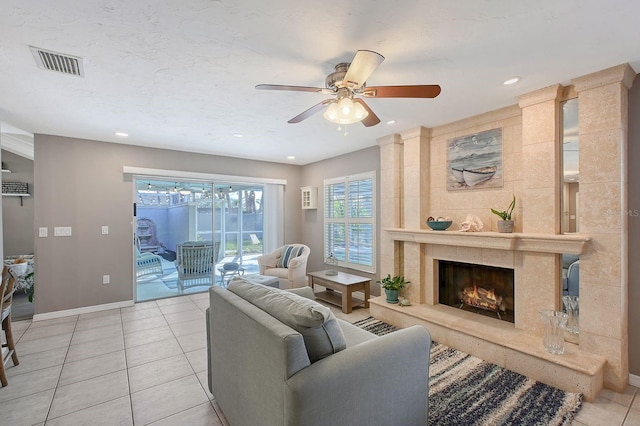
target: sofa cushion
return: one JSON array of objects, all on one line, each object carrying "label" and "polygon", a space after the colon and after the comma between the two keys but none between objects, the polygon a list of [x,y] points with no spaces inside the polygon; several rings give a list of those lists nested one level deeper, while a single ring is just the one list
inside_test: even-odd
[{"label": "sofa cushion", "polygon": [[286,291],[257,284],[248,283],[240,278],[229,283],[228,290],[266,312],[288,326],[300,333],[303,337],[310,362],[312,363],[346,348],[346,342],[343,332],[331,310],[314,301]]},{"label": "sofa cushion", "polygon": [[292,259],[301,255],[304,251],[304,247],[300,246],[290,245],[283,246],[281,255],[277,263],[276,267],[281,268],[288,268],[289,263]]}]

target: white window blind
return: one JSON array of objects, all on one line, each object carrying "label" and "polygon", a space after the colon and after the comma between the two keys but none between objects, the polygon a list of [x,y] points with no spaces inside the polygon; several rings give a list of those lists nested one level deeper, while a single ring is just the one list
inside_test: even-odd
[{"label": "white window blind", "polygon": [[325,193],[324,200],[325,204],[324,235],[325,259],[332,252],[340,266],[375,273],[375,186],[375,171],[357,175],[325,180],[324,185]]}]

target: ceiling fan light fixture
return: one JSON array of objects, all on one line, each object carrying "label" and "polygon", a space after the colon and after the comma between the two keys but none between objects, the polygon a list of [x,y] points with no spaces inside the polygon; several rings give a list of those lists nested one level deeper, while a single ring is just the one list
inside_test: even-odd
[{"label": "ceiling fan light fixture", "polygon": [[338,107],[337,103],[333,102],[329,106],[326,110],[323,115],[327,120],[333,122],[337,122],[338,118]]},{"label": "ceiling fan light fixture", "polygon": [[354,107],[354,110],[353,115],[360,121],[367,117],[369,113],[360,103],[356,103]]},{"label": "ceiling fan light fixture", "polygon": [[359,122],[366,118],[370,114],[359,102],[354,102],[349,98],[343,98],[338,102],[334,102],[328,107],[323,115],[329,121],[338,124],[351,124]]},{"label": "ceiling fan light fixture", "polygon": [[346,117],[350,116],[352,114],[353,108],[353,101],[346,97],[339,101],[338,107],[341,115],[341,116]]}]

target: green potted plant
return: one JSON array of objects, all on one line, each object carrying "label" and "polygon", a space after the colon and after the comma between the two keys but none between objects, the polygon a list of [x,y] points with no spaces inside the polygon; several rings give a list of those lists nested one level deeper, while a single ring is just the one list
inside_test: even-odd
[{"label": "green potted plant", "polygon": [[393,304],[398,304],[398,299],[399,291],[411,282],[405,280],[404,276],[396,276],[392,277],[389,273],[386,278],[377,281],[385,291],[386,297],[386,302]]},{"label": "green potted plant", "polygon": [[502,233],[509,233],[513,232],[514,224],[512,218],[512,214],[515,207],[516,201],[515,194],[508,208],[504,211],[499,211],[491,208],[491,212],[499,216],[502,220],[497,222],[498,231]]}]

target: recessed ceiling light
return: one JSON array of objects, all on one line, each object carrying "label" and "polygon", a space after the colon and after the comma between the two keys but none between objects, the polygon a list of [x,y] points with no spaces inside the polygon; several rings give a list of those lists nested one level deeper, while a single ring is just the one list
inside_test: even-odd
[{"label": "recessed ceiling light", "polygon": [[128,133],[122,132],[114,132],[115,135],[119,137],[127,137],[129,136]]},{"label": "recessed ceiling light", "polygon": [[242,138],[244,135],[241,133],[234,133],[233,136],[237,138]]},{"label": "recessed ceiling light", "polygon": [[503,85],[511,85],[516,83],[521,79],[518,77],[511,77],[503,82]]},{"label": "recessed ceiling light", "polygon": [[391,125],[396,124],[396,120],[390,120],[386,122],[386,124]]},{"label": "recessed ceiling light", "polygon": [[287,156],[287,159],[292,160],[296,159],[295,158],[295,156]]}]

